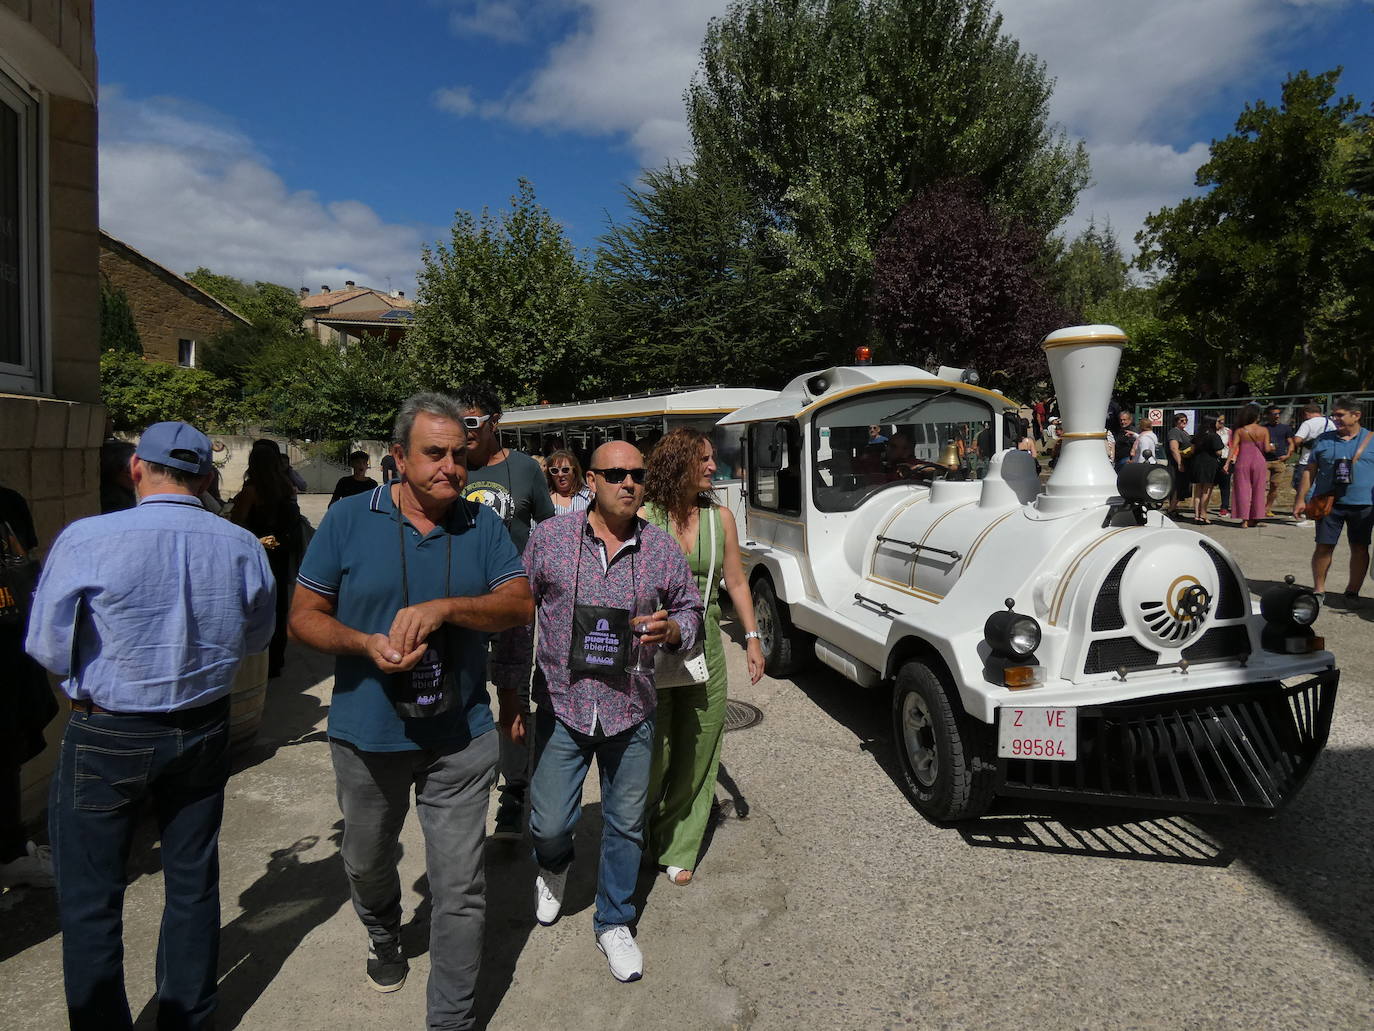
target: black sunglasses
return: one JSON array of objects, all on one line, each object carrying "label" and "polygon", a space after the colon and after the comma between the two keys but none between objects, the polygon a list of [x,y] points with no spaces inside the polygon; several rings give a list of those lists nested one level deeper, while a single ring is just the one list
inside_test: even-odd
[{"label": "black sunglasses", "polygon": [[590,469],[591,472],[601,475],[609,484],[618,484],[624,481],[627,475],[631,477],[634,483],[642,485],[645,481],[647,471],[644,467],[629,469],[616,467],[604,469]]}]

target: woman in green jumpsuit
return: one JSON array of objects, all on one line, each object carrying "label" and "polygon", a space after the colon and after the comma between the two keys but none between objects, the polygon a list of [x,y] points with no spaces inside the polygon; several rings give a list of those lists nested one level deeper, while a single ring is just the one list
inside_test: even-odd
[{"label": "woman in green jumpsuit", "polygon": [[[706,683],[659,689],[656,719],[656,743],[649,788],[648,847],[672,883],[681,886],[691,882],[713,805],[724,723],[727,689],[726,661],[720,632],[719,579],[722,573],[738,619],[746,631],[746,654],[752,683],[762,677],[764,660],[755,624],[752,600],[740,558],[737,529],[731,512],[712,500],[712,476],[716,468],[711,440],[698,430],[682,427],[665,436],[651,452],[646,483],[646,514],[650,521],[672,533],[685,553],[707,606],[704,621],[705,656],[709,676]],[[707,584],[714,554],[715,584]]]}]

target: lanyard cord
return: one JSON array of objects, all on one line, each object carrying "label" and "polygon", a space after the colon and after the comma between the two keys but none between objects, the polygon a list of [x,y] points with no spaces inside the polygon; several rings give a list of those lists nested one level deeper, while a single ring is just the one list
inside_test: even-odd
[{"label": "lanyard cord", "polygon": [[[398,541],[403,584],[403,607],[409,607],[408,570],[404,541],[403,524],[399,503],[396,507],[396,521],[398,528]],[[445,597],[451,597],[451,579],[452,535],[445,526],[446,538]]]},{"label": "lanyard cord", "polygon": [[[580,566],[585,543],[585,539],[589,526],[589,513],[584,509],[582,527],[579,533],[575,571],[574,591],[572,601],[575,607],[578,603],[578,597],[580,589]],[[632,595],[631,604],[632,614],[638,603],[636,564],[636,550],[631,552],[630,565],[632,588]],[[608,556],[606,566],[607,579],[609,580],[609,568],[612,556]],[[599,538],[594,538],[600,543]]]}]

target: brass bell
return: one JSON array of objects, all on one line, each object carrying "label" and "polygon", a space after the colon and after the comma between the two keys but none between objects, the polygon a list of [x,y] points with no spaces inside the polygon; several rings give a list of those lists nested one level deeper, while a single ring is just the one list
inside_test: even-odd
[{"label": "brass bell", "polygon": [[959,468],[960,462],[957,444],[951,440],[942,447],[939,462],[940,465],[950,469],[955,469]]}]

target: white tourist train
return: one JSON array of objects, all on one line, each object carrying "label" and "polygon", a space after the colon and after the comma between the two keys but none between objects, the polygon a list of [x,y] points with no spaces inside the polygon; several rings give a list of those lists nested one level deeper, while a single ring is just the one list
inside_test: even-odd
[{"label": "white tourist train", "polygon": [[1290,584],[1269,589],[1256,609],[1238,564],[1212,539],[1174,524],[1159,509],[1173,482],[1166,466],[1130,465],[1118,479],[1105,454],[1104,416],[1126,336],[1114,326],[1081,326],[1054,332],[1044,342],[1062,416],[1061,456],[1044,484],[1031,454],[1015,448],[1015,405],[962,370],[864,366],[834,368],[806,376],[720,419],[719,429],[744,445],[743,542],[769,672],[788,673],[813,657],[863,687],[891,683],[893,731],[907,787],[918,810],[936,821],[977,816],[996,794],[1095,801],[1168,810],[1276,809],[1298,789],[1327,740],[1339,673],[1312,626],[1320,607],[1312,591]]}]

